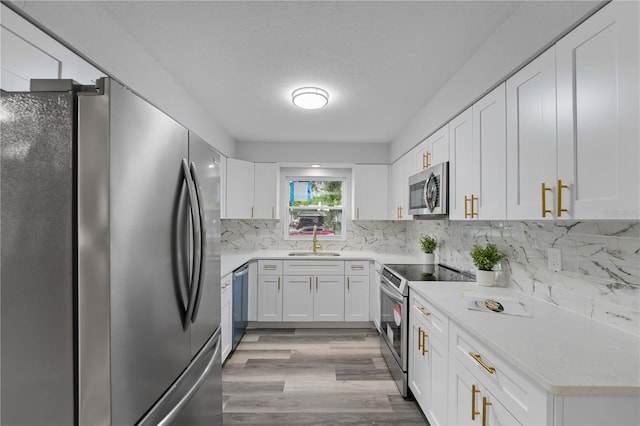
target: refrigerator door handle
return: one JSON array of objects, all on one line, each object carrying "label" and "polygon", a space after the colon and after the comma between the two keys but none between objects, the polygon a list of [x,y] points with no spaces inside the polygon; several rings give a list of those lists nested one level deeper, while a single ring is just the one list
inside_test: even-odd
[{"label": "refrigerator door handle", "polygon": [[200,230],[201,224],[199,214],[199,208],[195,186],[193,181],[191,175],[187,161],[183,157],[182,162],[182,166],[184,177],[188,190],[190,209],[191,211],[192,233],[194,241],[193,246],[193,254],[191,276],[190,281],[189,296],[184,324],[185,331],[189,329],[195,306],[195,301],[199,279],[200,265],[202,259],[201,248],[202,244],[201,239],[202,235]]},{"label": "refrigerator door handle", "polygon": [[196,321],[201,299],[203,284],[203,280],[205,275],[206,247],[206,232],[204,220],[205,214],[204,216],[203,198],[201,192],[198,176],[195,163],[191,161],[190,170],[195,189],[195,194],[198,201],[198,210],[200,225],[199,227],[200,231],[200,261],[196,295],[194,305],[193,312],[191,318],[192,323]]}]

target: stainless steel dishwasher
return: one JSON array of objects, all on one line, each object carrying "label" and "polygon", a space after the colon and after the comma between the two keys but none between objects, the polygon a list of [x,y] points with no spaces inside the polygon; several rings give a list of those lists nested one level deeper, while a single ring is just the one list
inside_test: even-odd
[{"label": "stainless steel dishwasher", "polygon": [[234,351],[245,332],[248,322],[248,271],[249,273],[248,263],[246,263],[233,272],[232,283],[232,311],[233,323],[232,344],[231,351]]}]

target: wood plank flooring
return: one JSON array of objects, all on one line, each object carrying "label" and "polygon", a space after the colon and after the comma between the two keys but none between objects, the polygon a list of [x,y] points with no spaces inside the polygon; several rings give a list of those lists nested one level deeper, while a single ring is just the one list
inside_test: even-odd
[{"label": "wood plank flooring", "polygon": [[299,425],[388,425],[421,426],[429,425],[413,400],[403,399],[390,375],[380,352],[378,333],[371,329],[268,329],[264,330],[248,330],[236,350],[226,362],[223,368],[223,401],[224,425],[276,425],[280,426]]}]

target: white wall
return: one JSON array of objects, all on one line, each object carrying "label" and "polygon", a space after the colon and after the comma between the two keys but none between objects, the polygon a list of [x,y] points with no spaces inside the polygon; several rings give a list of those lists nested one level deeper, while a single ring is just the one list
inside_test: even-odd
[{"label": "white wall", "polygon": [[310,143],[306,144],[284,143],[262,143],[236,142],[236,157],[245,160],[257,162],[304,163],[352,163],[375,164],[389,164],[389,144],[377,143]]},{"label": "white wall", "polygon": [[[227,156],[234,156],[234,141],[174,78],[131,38],[102,9],[91,2],[73,1],[53,1],[49,2],[15,1],[14,4],[65,44],[109,75],[122,83],[189,129],[195,132],[223,154]],[[107,38],[103,34],[113,35]]]},{"label": "white wall", "polygon": [[538,54],[588,15],[606,2],[598,1],[533,1],[522,3],[514,13],[416,115],[390,147],[390,158],[393,162],[458,114],[520,67]]}]

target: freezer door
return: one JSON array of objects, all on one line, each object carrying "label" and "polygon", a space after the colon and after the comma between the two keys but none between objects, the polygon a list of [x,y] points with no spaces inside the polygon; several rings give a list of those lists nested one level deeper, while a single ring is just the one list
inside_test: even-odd
[{"label": "freezer door", "polygon": [[220,327],[215,332],[205,343],[201,350],[194,358],[190,364],[171,387],[136,426],[166,426],[170,425],[181,426],[222,426],[222,393],[221,370],[221,348]]},{"label": "freezer door", "polygon": [[189,153],[190,169],[196,185],[196,190],[199,201],[199,207],[202,217],[201,225],[202,229],[203,244],[202,251],[203,255],[201,272],[194,311],[191,320],[191,352],[194,356],[220,325],[221,310],[220,295],[220,190],[220,156],[212,147],[196,134],[189,132]]},{"label": "freezer door", "polygon": [[74,330],[73,320],[74,278],[73,205],[74,97],[72,93],[2,93],[0,108],[1,158],[0,166],[1,208],[0,325],[1,414],[0,425],[74,425]]},{"label": "freezer door", "polygon": [[182,243],[187,233],[187,191],[182,163],[188,156],[188,131],[179,124],[116,82],[106,79],[104,95],[79,95],[78,252],[79,383],[80,425],[108,424],[119,425],[134,425],[163,394],[191,361],[190,334],[185,319],[189,296],[188,279],[189,260]]}]

